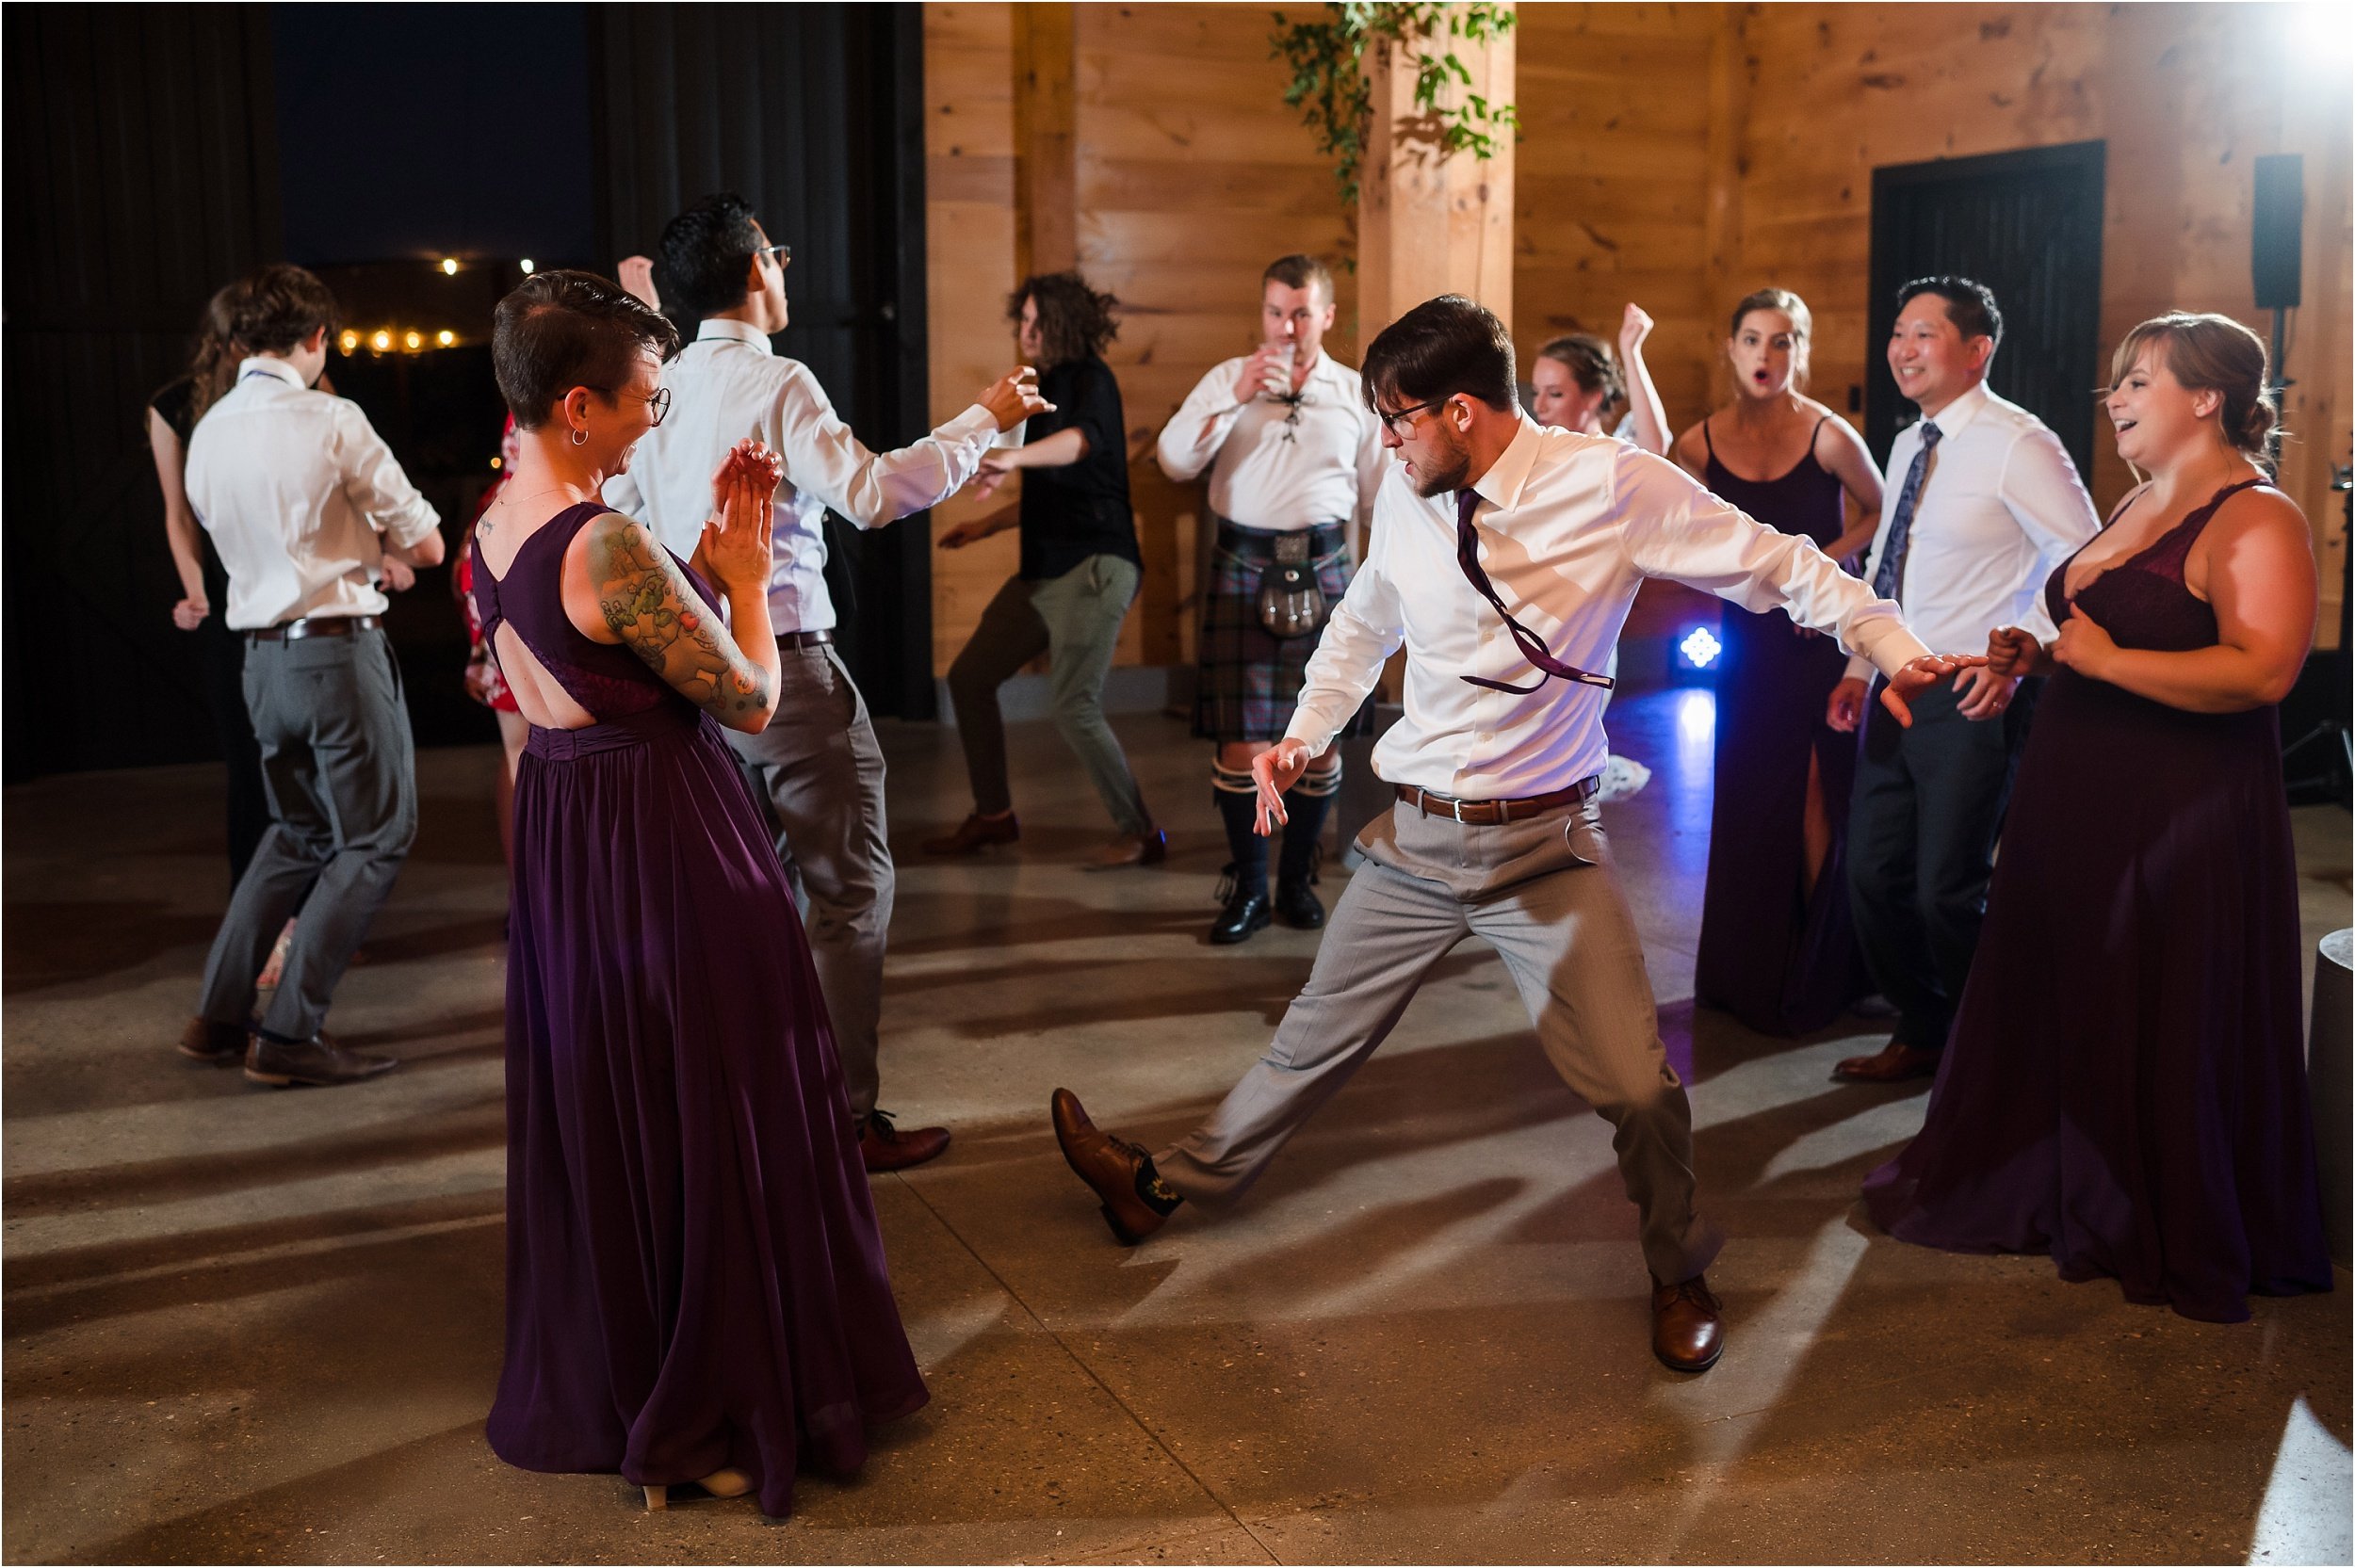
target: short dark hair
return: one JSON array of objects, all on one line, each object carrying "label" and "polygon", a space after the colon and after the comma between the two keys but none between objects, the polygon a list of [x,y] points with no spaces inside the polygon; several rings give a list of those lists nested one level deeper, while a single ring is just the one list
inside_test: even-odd
[{"label": "short dark hair", "polygon": [[1077,270],[1028,277],[1008,298],[1008,318],[1018,323],[1025,299],[1035,299],[1045,359],[1050,365],[1100,355],[1104,348],[1118,336],[1117,313],[1119,302],[1113,295],[1094,290]]},{"label": "short dark hair", "polygon": [[1502,412],[1517,407],[1515,353],[1508,330],[1495,315],[1472,299],[1453,294],[1437,297],[1413,308],[1382,331],[1366,349],[1361,374],[1366,403],[1372,409],[1378,395],[1408,402],[1438,403],[1459,394],[1472,396]]},{"label": "short dark hair", "polygon": [[1280,258],[1268,266],[1262,276],[1262,294],[1268,283],[1276,283],[1289,287],[1305,289],[1314,285],[1322,289],[1322,299],[1329,305],[1335,299],[1334,280],[1328,267],[1318,258],[1303,253],[1293,253]]},{"label": "short dark hair", "polygon": [[324,283],[307,269],[289,264],[275,264],[263,267],[247,280],[229,307],[231,332],[250,352],[288,353],[322,328],[333,333],[339,321],[337,301]]},{"label": "short dark hair", "polygon": [[545,425],[555,403],[578,385],[609,392],[627,377],[633,361],[648,348],[666,360],[680,344],[676,327],[613,282],[588,271],[558,269],[536,274],[502,299],[495,311],[493,349],[495,377],[518,427],[528,431]]},{"label": "short dark hair", "polygon": [[664,300],[696,320],[742,305],[747,296],[747,270],[761,242],[752,205],[737,193],[722,192],[706,196],[670,220],[659,236],[658,286]]},{"label": "short dark hair", "polygon": [[1992,291],[1973,279],[1956,275],[1941,275],[1909,281],[1898,291],[1897,307],[1899,313],[1919,295],[1929,294],[1941,298],[1947,316],[1965,339],[1984,336],[1999,347],[2003,331],[2003,318]]}]

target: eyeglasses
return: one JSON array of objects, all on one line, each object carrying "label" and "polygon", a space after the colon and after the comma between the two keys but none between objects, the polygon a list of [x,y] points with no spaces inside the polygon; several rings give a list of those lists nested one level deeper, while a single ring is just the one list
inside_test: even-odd
[{"label": "eyeglasses", "polygon": [[788,243],[775,243],[755,249],[754,255],[758,256],[766,255],[771,257],[781,268],[789,265],[792,258],[791,248]]},{"label": "eyeglasses", "polygon": [[1377,417],[1390,433],[1403,439],[1411,429],[1411,415],[1436,407],[1432,401],[1425,401],[1397,411],[1386,412],[1376,409]]},{"label": "eyeglasses", "polygon": [[[655,394],[639,399],[646,404],[650,412],[652,427],[658,427],[663,423],[672,405],[673,391],[668,386],[658,389]],[[637,398],[637,395],[583,383],[589,390],[596,391],[609,397],[628,396]]]}]

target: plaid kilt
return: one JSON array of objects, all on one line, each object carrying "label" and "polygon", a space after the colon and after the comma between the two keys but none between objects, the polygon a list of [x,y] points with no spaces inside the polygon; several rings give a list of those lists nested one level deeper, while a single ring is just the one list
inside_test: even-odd
[{"label": "plaid kilt", "polygon": [[[1193,735],[1222,742],[1272,741],[1281,737],[1293,714],[1308,660],[1321,639],[1313,635],[1277,639],[1260,623],[1256,602],[1262,574],[1273,559],[1274,531],[1243,528],[1221,518],[1205,591]],[[1345,533],[1341,524],[1314,525],[1309,547],[1318,583],[1330,608],[1338,606],[1350,580]],[[1372,734],[1372,699],[1339,732],[1344,737]]]}]

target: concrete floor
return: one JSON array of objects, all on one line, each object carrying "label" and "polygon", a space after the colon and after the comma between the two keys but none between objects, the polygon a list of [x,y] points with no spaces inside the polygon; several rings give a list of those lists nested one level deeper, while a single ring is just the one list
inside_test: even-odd
[{"label": "concrete floor", "polygon": [[[1607,812],[1646,936],[1670,1047],[1692,1079],[1704,1203],[1733,1237],[1712,1276],[1730,1310],[1730,1350],[1704,1378],[1670,1375],[1648,1355],[1644,1272],[1602,1126],[1546,1069],[1501,968],[1474,943],[1446,961],[1392,1041],[1224,1223],[1183,1219],[1134,1253],[1115,1246],[1056,1154],[1043,1113],[1050,1087],[1073,1085],[1106,1123],[1153,1139],[1184,1128],[1250,1061],[1309,964],[1315,935],[1277,929],[1236,950],[1201,942],[1219,850],[1198,747],[1159,716],[1120,721],[1176,849],[1167,869],[1088,877],[1070,864],[1106,827],[1044,726],[1017,736],[1021,853],[943,867],[908,848],[965,809],[952,734],[903,726],[886,735],[903,868],[886,1015],[886,1105],[956,1128],[944,1161],[875,1185],[898,1291],[934,1402],[886,1433],[855,1484],[804,1480],[792,1520],[767,1527],[745,1501],[633,1512],[609,1478],[527,1475],[495,1461],[479,1433],[501,1352],[501,899],[486,750],[423,755],[424,833],[334,1016],[347,1042],[401,1056],[403,1071],[359,1090],[268,1093],[171,1054],[222,897],[217,775],[203,768],[44,780],[6,794],[5,1554],[11,1560],[1955,1560],[2347,1561],[2349,1554],[2349,1294],[2256,1302],[2253,1323],[2214,1326],[2124,1303],[2112,1284],[2063,1285],[2044,1259],[1957,1257],[1891,1243],[1859,1219],[1858,1180],[1918,1127],[1925,1088],[1836,1087],[1831,1062],[1877,1039],[1869,1020],[1796,1043],[1755,1037],[1688,1002],[1708,815],[1709,699],[1674,692],[1621,700],[1616,745],[1659,770],[1648,792]],[[2311,936],[2348,916],[2347,815],[2301,813]]]}]

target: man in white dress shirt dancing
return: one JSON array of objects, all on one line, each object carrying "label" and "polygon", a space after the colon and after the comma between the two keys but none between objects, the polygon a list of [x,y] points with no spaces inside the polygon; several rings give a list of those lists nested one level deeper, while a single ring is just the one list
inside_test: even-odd
[{"label": "man in white dress shirt dancing", "polygon": [[1721,1311],[1703,1276],[1722,1239],[1695,1211],[1690,1106],[1662,1043],[1636,929],[1612,866],[1594,795],[1605,754],[1602,666],[1644,577],[1665,576],[1833,634],[1889,675],[1884,702],[1902,719],[1906,697],[1975,660],[1929,655],[1897,614],[1806,541],[1756,524],[1661,459],[1617,440],[1536,427],[1518,408],[1511,337],[1496,316],[1471,300],[1446,295],[1413,309],[1374,339],[1361,373],[1386,445],[1400,460],[1379,490],[1369,556],[1325,629],[1286,737],[1253,761],[1266,828],[1283,817],[1282,797],[1372,688],[1389,655],[1405,647],[1405,714],[1375,748],[1374,767],[1399,798],[1356,841],[1368,859],[1340,898],[1309,979],[1265,1053],[1202,1127],[1158,1154],[1096,1128],[1068,1090],[1056,1091],[1050,1114],[1067,1162],[1096,1193],[1114,1234],[1130,1244],[1156,1231],[1182,1200],[1216,1206],[1240,1198],[1291,1136],[1383,1042],[1437,959],[1470,933],[1494,946],[1519,991],[1541,1047],[1570,1087],[1616,1127],[1615,1145],[1651,1276],[1654,1354],[1675,1370],[1704,1371],[1722,1351]]},{"label": "man in white dress shirt dancing", "polygon": [[641,443],[630,472],[608,483],[603,500],[645,523],[680,558],[691,557],[712,507],[711,476],[732,445],[751,434],[780,453],[786,472],[776,496],[769,606],[780,648],[781,687],[773,719],[760,736],[728,735],[775,832],[774,846],[804,910],[807,938],[833,1027],[866,1166],[875,1172],[901,1169],[939,1156],[950,1140],[945,1127],[900,1128],[877,1106],[882,976],[895,886],[884,802],[885,762],[864,702],[834,648],[836,614],[825,582],[827,509],[870,530],[940,503],[972,478],[995,435],[1046,408],[1028,371],[1015,369],[938,429],[899,450],[875,454],[857,441],[806,365],[775,354],[769,338],[788,325],[785,280],[790,247],[771,242],[741,196],[710,195],[673,219],[662,234],[659,280],[672,309],[700,320],[695,338],[665,371],[665,391],[674,405]]}]

